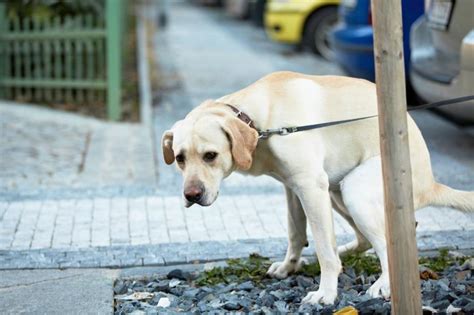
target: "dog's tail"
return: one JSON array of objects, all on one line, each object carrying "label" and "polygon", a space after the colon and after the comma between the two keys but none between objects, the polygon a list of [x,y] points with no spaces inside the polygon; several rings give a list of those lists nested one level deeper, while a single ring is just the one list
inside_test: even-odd
[{"label": "dog's tail", "polygon": [[464,212],[474,212],[474,191],[462,191],[454,189],[436,182],[430,199],[430,204],[434,206],[438,206],[451,207]]}]

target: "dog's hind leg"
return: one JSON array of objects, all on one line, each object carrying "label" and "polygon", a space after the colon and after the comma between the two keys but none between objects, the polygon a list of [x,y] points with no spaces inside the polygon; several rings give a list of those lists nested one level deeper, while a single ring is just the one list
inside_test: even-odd
[{"label": "dog's hind leg", "polygon": [[350,215],[348,211],[343,202],[342,195],[340,191],[331,191],[330,194],[333,208],[348,222],[353,229],[356,235],[356,239],[338,247],[337,249],[340,257],[350,254],[355,253],[360,253],[365,251],[371,248],[370,242],[366,239],[359,229]]},{"label": "dog's hind leg", "polygon": [[272,264],[267,273],[270,276],[280,279],[286,278],[290,274],[299,270],[306,262],[301,256],[302,251],[304,246],[308,245],[306,229],[306,217],[303,208],[299,199],[291,190],[285,187],[288,208],[287,211],[288,237],[288,246],[286,255],[284,261],[280,262],[276,262]]},{"label": "dog's hind leg", "polygon": [[341,190],[344,203],[355,224],[359,230],[372,245],[381,263],[382,273],[375,283],[368,289],[367,293],[372,297],[378,297],[382,296],[386,298],[390,297],[390,290],[388,261],[385,234],[385,224],[383,198],[383,188],[381,164],[380,156],[376,156],[366,161],[357,167],[348,174],[341,183]]}]

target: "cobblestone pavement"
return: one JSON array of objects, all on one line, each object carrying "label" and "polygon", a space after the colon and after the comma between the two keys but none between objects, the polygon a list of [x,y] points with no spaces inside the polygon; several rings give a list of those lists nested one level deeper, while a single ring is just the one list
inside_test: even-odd
[{"label": "cobblestone pavement", "polygon": [[1,132],[0,143],[0,198],[15,200],[25,198],[64,198],[68,195],[84,196],[91,189],[97,194],[109,191],[115,194],[123,189],[153,192],[156,185],[151,136],[148,128],[137,124],[115,124],[43,108],[10,103],[0,103],[0,128]]},{"label": "cobblestone pavement", "polygon": [[[147,265],[168,264],[245,256],[254,251],[271,256],[282,256],[286,248],[286,212],[284,195],[280,194],[221,196],[213,206],[207,208],[193,207],[185,209],[179,197],[104,198],[6,202],[0,203],[0,269],[25,268],[50,268]],[[447,209],[426,208],[416,213],[419,248],[425,250],[446,247],[461,249],[471,249],[474,236],[474,222],[469,215]],[[342,243],[352,239],[353,235],[349,226],[340,216],[335,215],[335,226],[338,242]],[[310,254],[314,248],[312,243],[306,253]]]},{"label": "cobblestone pavement", "polygon": [[[184,210],[181,200],[181,181],[175,168],[164,165],[158,151],[158,191],[149,191],[137,185],[135,178],[123,173],[123,165],[137,165],[146,179],[148,164],[133,163],[134,153],[118,154],[102,159],[104,147],[99,143],[93,151],[90,143],[83,173],[89,168],[89,175],[79,174],[77,170],[82,160],[70,160],[74,165],[67,170],[72,178],[55,176],[80,192],[87,178],[93,184],[97,174],[104,172],[103,185],[130,183],[120,194],[111,190],[103,195],[94,190],[89,193],[67,193],[60,183],[56,186],[22,179],[16,174],[25,196],[41,186],[57,192],[48,197],[46,190],[41,193],[44,198],[5,198],[0,204],[0,269],[28,268],[111,267],[170,264],[245,256],[254,251],[269,256],[283,256],[286,249],[286,220],[284,195],[281,185],[267,177],[253,178],[234,174],[224,182],[217,202],[209,208],[192,207]],[[156,96],[159,102],[155,110],[155,130],[158,141],[163,132],[205,98],[217,97],[241,88],[269,72],[280,70],[290,70],[320,74],[341,74],[337,67],[308,53],[297,53],[290,47],[273,43],[267,40],[263,31],[248,24],[226,18],[220,11],[173,3],[170,28],[156,36],[155,46],[162,88]],[[472,162],[474,140],[472,136],[430,113],[416,113],[415,117],[429,145],[436,177],[442,182],[461,189],[474,189],[474,166]],[[425,250],[446,247],[465,249],[471,248],[474,237],[474,216],[446,209],[427,208],[417,212],[417,232],[419,249]],[[338,243],[346,242],[353,236],[346,222],[335,214],[335,224]],[[114,144],[120,147],[136,141],[113,141],[116,132],[105,134],[98,127],[97,137],[102,137],[104,143]],[[64,146],[84,153],[86,130],[80,129],[74,146]],[[59,130],[75,130],[75,125],[68,123]],[[314,250],[312,243],[305,253],[310,255]],[[14,148],[14,137],[7,144]],[[27,154],[20,150],[19,160]],[[127,136],[123,129],[120,140]],[[94,133],[90,137],[93,143]]]}]

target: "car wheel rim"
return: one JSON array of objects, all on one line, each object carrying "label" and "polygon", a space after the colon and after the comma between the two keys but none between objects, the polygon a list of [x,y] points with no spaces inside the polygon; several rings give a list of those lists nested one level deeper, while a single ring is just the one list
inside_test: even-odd
[{"label": "car wheel rim", "polygon": [[315,34],[314,42],[317,50],[325,59],[332,60],[334,55],[334,51],[330,45],[329,40],[330,31],[337,22],[337,17],[332,17],[332,16],[323,20],[319,26]]}]

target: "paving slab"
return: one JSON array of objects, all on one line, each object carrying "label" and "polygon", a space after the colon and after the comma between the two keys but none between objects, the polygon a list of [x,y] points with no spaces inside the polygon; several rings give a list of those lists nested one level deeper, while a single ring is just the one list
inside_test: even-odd
[{"label": "paving slab", "polygon": [[32,270],[0,271],[0,313],[7,314],[113,314],[113,281],[118,276],[118,271],[99,269],[87,269],[75,270]]},{"label": "paving slab", "polygon": [[148,127],[140,124],[107,122],[37,106],[1,101],[0,106],[0,128],[2,135],[0,139],[0,199],[11,200],[30,198],[43,199],[73,196],[118,194],[127,190],[131,194],[155,192],[156,184],[156,176],[151,135]]}]

